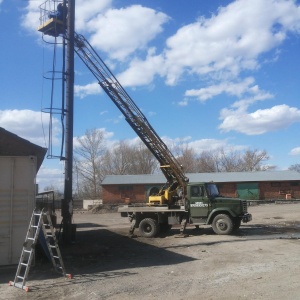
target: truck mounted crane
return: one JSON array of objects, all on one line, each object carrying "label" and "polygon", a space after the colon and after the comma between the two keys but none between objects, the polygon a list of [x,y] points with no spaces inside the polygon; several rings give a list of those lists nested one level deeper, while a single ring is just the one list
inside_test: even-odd
[{"label": "truck mounted crane", "polygon": [[164,204],[173,205],[176,200],[185,200],[186,190],[186,185],[189,180],[185,175],[181,166],[165,144],[152,127],[145,116],[137,106],[107,66],[83,35],[75,34],[74,41],[75,51],[82,61],[89,69],[98,81],[99,84],[114,103],[124,115],[125,119],[155,157],[159,162],[161,170],[166,178],[167,182],[161,189],[157,195],[149,196],[149,204]]},{"label": "truck mounted crane", "polygon": [[[150,124],[147,119],[91,45],[83,35],[74,33],[74,50],[96,79],[102,88],[124,116],[126,121],[141,139],[158,161],[161,169],[167,181],[157,194],[149,196],[148,202],[144,205],[122,205],[118,209],[122,216],[129,217],[131,224],[129,232],[132,236],[136,227],[144,237],[154,237],[160,232],[165,231],[175,224],[181,224],[181,235],[184,235],[187,222],[196,226],[203,225],[211,225],[216,234],[229,234],[234,230],[239,228],[242,222],[248,222],[252,220],[252,216],[247,211],[247,201],[239,199],[222,197],[219,193],[216,184],[212,182],[200,183],[189,183],[189,179],[185,175],[182,167]],[[62,21],[52,17],[38,29],[45,34],[56,36],[61,35],[68,40],[67,32],[64,28]]]}]

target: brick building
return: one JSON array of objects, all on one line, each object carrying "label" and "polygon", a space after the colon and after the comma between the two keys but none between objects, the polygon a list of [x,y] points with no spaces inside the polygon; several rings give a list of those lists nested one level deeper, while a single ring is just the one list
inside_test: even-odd
[{"label": "brick building", "polygon": [[[300,173],[295,171],[262,171],[260,172],[235,172],[213,173],[196,173],[186,174],[191,183],[196,182],[205,182],[212,181],[217,184],[222,195],[230,197],[237,197],[252,200],[265,200],[288,199],[300,199]],[[102,183],[102,198],[104,204],[144,203],[150,194],[157,192],[165,182],[165,177],[161,174],[149,174],[145,175],[109,175],[105,177]]]}]

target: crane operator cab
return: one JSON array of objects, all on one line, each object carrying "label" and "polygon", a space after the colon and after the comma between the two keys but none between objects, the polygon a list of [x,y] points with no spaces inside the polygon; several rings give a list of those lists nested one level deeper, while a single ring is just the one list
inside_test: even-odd
[{"label": "crane operator cab", "polygon": [[43,34],[48,35],[55,37],[65,33],[68,8],[67,7],[66,0],[48,0],[40,5],[40,25],[38,31],[42,32]]}]

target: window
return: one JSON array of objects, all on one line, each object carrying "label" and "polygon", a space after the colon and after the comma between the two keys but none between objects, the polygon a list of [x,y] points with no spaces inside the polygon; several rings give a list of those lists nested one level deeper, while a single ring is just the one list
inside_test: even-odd
[{"label": "window", "polygon": [[192,186],[191,189],[191,197],[199,197],[203,196],[203,187],[201,186]]},{"label": "window", "polygon": [[207,188],[208,194],[209,196],[214,197],[219,196],[219,192],[217,187],[216,184],[207,184]]}]

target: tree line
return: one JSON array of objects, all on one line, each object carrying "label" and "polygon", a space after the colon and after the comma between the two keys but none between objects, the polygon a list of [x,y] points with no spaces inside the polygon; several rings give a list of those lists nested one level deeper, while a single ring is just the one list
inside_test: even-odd
[{"label": "tree line", "polygon": [[[124,175],[147,174],[154,174],[160,172],[159,164],[148,148],[141,141],[137,143],[130,143],[127,141],[120,141],[109,147],[103,131],[98,129],[88,129],[83,137],[77,138],[77,144],[74,149],[73,187],[75,198],[86,199],[99,199],[101,196],[101,183],[106,175]],[[254,171],[270,171],[277,167],[267,164],[269,156],[266,150],[251,149],[237,150],[233,148],[230,149],[222,147],[197,153],[194,149],[184,143],[169,145],[170,150],[182,166],[185,173],[235,172]],[[289,170],[300,171],[300,163],[289,166]],[[61,194],[55,187],[46,187],[45,190],[55,190],[60,196],[55,198],[60,198]]]},{"label": "tree line", "polygon": [[[100,197],[101,193],[101,183],[106,175],[154,174],[160,172],[157,160],[142,142],[131,144],[126,141],[120,141],[112,146],[108,146],[103,130],[91,129],[86,131],[84,136],[77,139],[77,145],[74,149],[74,191],[78,197],[88,199],[96,199]],[[183,144],[169,146],[170,150],[182,166],[185,173],[220,172],[264,171],[276,168],[267,164],[269,157],[268,153],[264,150],[252,149],[241,150],[218,148],[214,150],[204,151],[196,153],[190,146]]]}]

